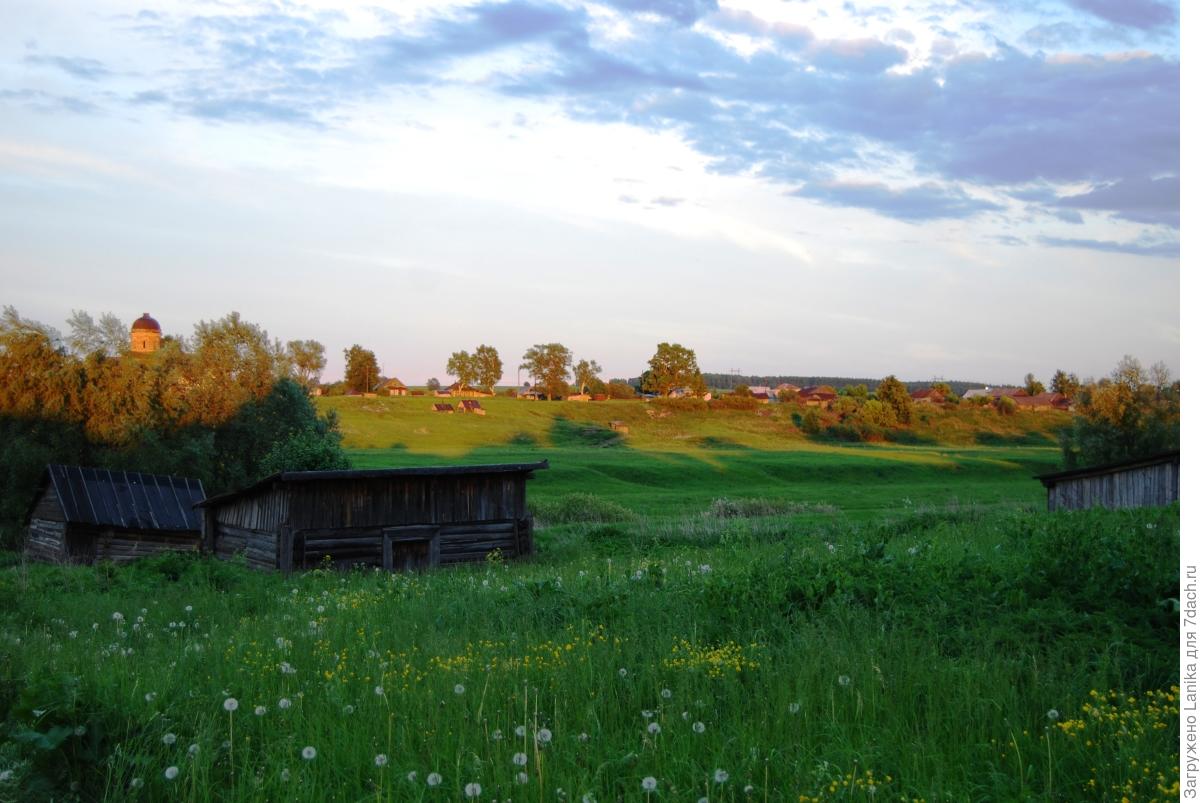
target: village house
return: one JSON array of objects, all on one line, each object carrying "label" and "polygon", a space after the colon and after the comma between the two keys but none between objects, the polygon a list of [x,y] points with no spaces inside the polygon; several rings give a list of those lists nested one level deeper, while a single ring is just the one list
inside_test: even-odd
[{"label": "village house", "polygon": [[510,558],[533,553],[533,523],[526,507],[526,483],[534,471],[549,468],[546,460],[537,463],[341,471],[280,472],[240,490],[206,499],[200,503],[205,548],[224,560],[240,554],[252,568],[287,572],[323,566],[336,568],[377,567],[385,571],[414,570],[461,562],[482,561],[492,552]]},{"label": "village house", "polygon": [[490,397],[495,395],[494,392],[490,392],[468,385],[464,383],[456,382],[446,389],[451,396],[456,397],[465,397],[469,398]]},{"label": "village house", "polygon": [[381,386],[383,391],[389,396],[405,396],[409,395],[409,391],[406,385],[398,379],[390,379]]},{"label": "village house", "polygon": [[575,393],[567,396],[567,401],[582,402],[586,402],[591,401],[592,397],[588,394],[584,393]]},{"label": "village house", "polygon": [[487,414],[480,402],[474,399],[462,399],[457,406],[457,411],[483,416]]},{"label": "village house", "polygon": [[941,391],[930,388],[924,388],[913,392],[910,397],[915,404],[940,405],[945,403],[945,397]]},{"label": "village house", "polygon": [[796,401],[797,403],[805,406],[818,407],[826,405],[837,398],[837,391],[832,386],[826,385],[821,385],[817,386],[806,386],[797,390]]},{"label": "village house", "polygon": [[90,564],[102,559],[119,563],[165,551],[196,551],[200,548],[201,520],[192,506],[204,498],[204,490],[199,480],[162,475],[64,465],[49,465],[44,472],[37,494],[26,518],[27,530],[26,555],[33,560]]},{"label": "village house", "polygon": [[449,403],[433,403],[431,406],[431,410],[436,413],[454,413],[455,407]]}]

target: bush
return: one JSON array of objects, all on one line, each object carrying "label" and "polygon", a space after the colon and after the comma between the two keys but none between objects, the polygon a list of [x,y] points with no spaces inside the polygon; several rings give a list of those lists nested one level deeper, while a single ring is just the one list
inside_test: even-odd
[{"label": "bush", "polygon": [[737,410],[743,410],[745,411],[758,409],[762,405],[752,397],[748,396],[732,395],[727,394],[708,403],[710,408],[716,410],[720,409]]},{"label": "bush", "polygon": [[571,493],[554,500],[530,501],[529,508],[537,522],[547,524],[580,523],[606,523],[630,521],[636,517],[632,511],[616,503],[588,493]]},{"label": "bush", "polygon": [[675,398],[660,397],[653,399],[650,403],[651,405],[675,411],[690,412],[698,412],[708,410],[708,403],[700,398],[691,397]]}]

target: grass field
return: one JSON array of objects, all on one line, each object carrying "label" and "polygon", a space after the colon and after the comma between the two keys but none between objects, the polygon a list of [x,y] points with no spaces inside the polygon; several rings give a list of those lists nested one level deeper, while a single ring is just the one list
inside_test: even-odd
[{"label": "grass field", "polygon": [[[1036,505],[1045,493],[1032,475],[1058,468],[1060,456],[1051,431],[1065,422],[1059,414],[1025,414],[1005,417],[977,408],[931,415],[916,424],[910,437],[916,444],[842,444],[819,441],[804,435],[790,419],[795,408],[771,405],[762,411],[661,411],[642,402],[529,402],[502,398],[485,400],[488,416],[433,414],[427,398],[321,399],[321,408],[337,411],[354,465],[364,467],[549,460],[552,470],[538,474],[528,493],[535,502],[574,492],[588,492],[649,516],[668,517],[705,510],[715,497],[764,498],[833,506],[847,515],[859,518],[925,504]],[[613,419],[628,423],[629,436],[621,436],[607,429]]]},{"label": "grass field", "polygon": [[[680,413],[651,420],[641,403],[611,406],[489,401],[487,418],[426,414],[428,402],[414,399],[334,399],[321,404],[340,413],[357,467],[549,459],[529,486],[539,553],[531,560],[449,568],[420,575],[313,572],[284,578],[205,558],[171,555],[120,568],[23,565],[12,555],[0,572],[0,800],[563,801],[1167,801],[1178,797],[1178,508],[1045,514],[1043,490],[1030,475],[1057,467],[1050,417],[989,418],[974,410],[917,423],[911,444],[844,445],[809,440],[784,413]],[[629,438],[615,439],[606,426],[614,410],[631,423]]]}]

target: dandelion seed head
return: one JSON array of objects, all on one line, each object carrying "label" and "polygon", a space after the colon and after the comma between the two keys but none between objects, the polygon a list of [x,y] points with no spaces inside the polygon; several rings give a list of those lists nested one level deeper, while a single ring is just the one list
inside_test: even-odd
[{"label": "dandelion seed head", "polygon": [[512,762],[514,765],[524,767],[527,763],[528,758],[526,753],[518,752],[512,756]]},{"label": "dandelion seed head", "polygon": [[668,688],[663,688],[661,691],[661,695],[663,699],[670,699],[672,696],[672,691]]},{"label": "dandelion seed head", "polygon": [[156,698],[157,694],[154,692],[149,692],[144,695],[145,702],[153,702]]},{"label": "dandelion seed head", "polygon": [[162,736],[162,743],[165,745],[170,746],[175,744],[177,740],[176,734],[168,732]]},{"label": "dandelion seed head", "polygon": [[651,776],[647,776],[642,779],[641,785],[643,790],[647,792],[652,792],[656,790],[657,786],[657,781],[655,777]]},{"label": "dandelion seed head", "polygon": [[536,738],[538,742],[544,745],[549,743],[552,738],[552,734],[550,730],[546,728],[542,728],[537,733]]},{"label": "dandelion seed head", "polygon": [[526,733],[526,729],[524,725],[519,725],[514,729],[514,733],[516,737],[520,738],[524,737]]},{"label": "dandelion seed head", "polygon": [[743,790],[744,794],[748,796],[754,793],[754,789],[753,785],[746,785]]},{"label": "dandelion seed head", "polygon": [[316,758],[317,752],[316,748],[310,745],[304,747],[301,752],[302,758],[310,761]]},{"label": "dandelion seed head", "polygon": [[724,783],[729,780],[729,772],[719,768],[714,771],[714,781],[719,784]]},{"label": "dandelion seed head", "polygon": [[173,780],[179,775],[179,770],[177,766],[170,766],[165,769],[164,773],[164,777],[169,781]]},{"label": "dandelion seed head", "polygon": [[527,773],[523,771],[516,773],[514,778],[517,784],[523,785],[527,784],[529,779]]},{"label": "dandelion seed head", "polygon": [[382,768],[388,763],[388,759],[387,755],[382,753],[376,755],[374,759],[374,763],[376,767]]},{"label": "dandelion seed head", "polygon": [[464,793],[467,798],[475,798],[480,796],[482,792],[482,786],[478,783],[473,782],[467,784],[464,788]]},{"label": "dandelion seed head", "polygon": [[465,687],[461,684],[456,684],[454,687],[454,693],[457,695],[461,695],[465,693]]},{"label": "dandelion seed head", "polygon": [[290,779],[290,770],[285,768],[280,773],[280,781],[287,783]]},{"label": "dandelion seed head", "polygon": [[843,687],[847,687],[851,684],[851,680],[849,676],[843,674],[838,677],[838,684]]},{"label": "dandelion seed head", "polygon": [[144,781],[139,777],[134,777],[130,782],[130,788],[137,789],[141,788],[144,784]]},{"label": "dandelion seed head", "polygon": [[693,731],[697,734],[703,734],[706,730],[706,725],[701,721],[696,721],[692,727]]},{"label": "dandelion seed head", "polygon": [[259,705],[255,707],[254,712],[255,715],[260,717],[265,715],[267,710],[265,706]]},{"label": "dandelion seed head", "polygon": [[384,696],[384,687],[380,685],[377,685],[374,690],[375,695],[380,696]]},{"label": "dandelion seed head", "polygon": [[619,668],[618,673],[619,677],[624,678],[627,676],[628,672],[627,668],[621,667],[623,668]]},{"label": "dandelion seed head", "polygon": [[647,727],[647,732],[653,735],[658,735],[661,731],[661,726],[656,722],[650,722]]},{"label": "dandelion seed head", "polygon": [[346,716],[347,715],[353,714],[355,710],[354,706],[350,704],[344,705],[343,712]]},{"label": "dandelion seed head", "polygon": [[788,709],[791,714],[796,714],[800,711],[801,705],[797,702],[793,702],[788,705]]},{"label": "dandelion seed head", "polygon": [[223,706],[226,711],[231,712],[237,710],[239,703],[234,697],[230,697],[224,700]]},{"label": "dandelion seed head", "polygon": [[291,707],[292,703],[287,697],[281,698],[278,702],[278,707],[282,710],[286,710]]},{"label": "dandelion seed head", "polygon": [[410,771],[407,775],[408,781],[415,783],[417,779],[417,775],[418,775],[416,771]]},{"label": "dandelion seed head", "polygon": [[442,780],[442,776],[436,772],[432,772],[427,775],[426,782],[428,786],[435,787],[441,784]]},{"label": "dandelion seed head", "polygon": [[1047,718],[1053,722],[1058,720],[1060,716],[1059,712],[1055,709],[1051,708],[1046,714]]},{"label": "dandelion seed head", "polygon": [[653,710],[641,710],[641,714],[644,718],[649,719],[653,717],[655,713]]},{"label": "dandelion seed head", "polygon": [[502,730],[496,729],[492,731],[491,738],[495,741],[500,741],[504,739],[503,735]]},{"label": "dandelion seed head", "polygon": [[187,752],[189,757],[194,758],[200,752],[200,746],[196,743],[192,743],[188,748]]}]

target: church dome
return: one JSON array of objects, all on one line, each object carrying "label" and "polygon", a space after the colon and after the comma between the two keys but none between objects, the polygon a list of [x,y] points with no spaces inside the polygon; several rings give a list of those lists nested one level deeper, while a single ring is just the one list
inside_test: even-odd
[{"label": "church dome", "polygon": [[143,313],[143,315],[132,323],[131,331],[152,331],[161,334],[161,328],[158,322],[147,313]]}]

